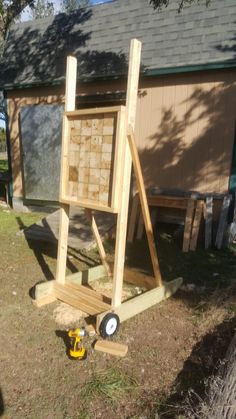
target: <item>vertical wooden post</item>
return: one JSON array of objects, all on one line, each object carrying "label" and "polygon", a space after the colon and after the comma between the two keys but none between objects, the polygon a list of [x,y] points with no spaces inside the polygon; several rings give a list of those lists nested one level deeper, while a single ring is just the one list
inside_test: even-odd
[{"label": "vertical wooden post", "polygon": [[190,239],[191,239],[192,227],[194,213],[195,205],[195,199],[191,198],[188,201],[187,209],[186,213],[185,224],[184,232],[183,245],[183,249],[182,247],[183,252],[187,252],[189,251]]},{"label": "vertical wooden post", "polygon": [[208,249],[212,244],[212,227],[213,209],[213,198],[212,196],[208,196],[206,197],[205,210],[205,249]]},{"label": "vertical wooden post", "polygon": [[[132,160],[128,142],[126,139],[124,161],[124,173],[122,185],[122,190],[120,208],[117,218],[117,228],[116,237],[115,256],[113,278],[113,287],[112,304],[114,308],[121,304],[123,280],[124,270],[125,250],[127,227],[129,196],[130,186],[131,170]],[[131,40],[129,64],[128,81],[127,89],[126,106],[127,117],[126,126],[126,135],[129,124],[134,129],[136,113],[136,109],[138,89],[138,84],[140,67],[141,51],[141,42],[135,39]]]},{"label": "vertical wooden post", "polygon": [[192,227],[192,232],[190,242],[189,250],[194,251],[196,250],[198,237],[199,233],[200,225],[202,216],[203,206],[203,202],[200,200],[197,201],[197,202],[195,214]]},{"label": "vertical wooden post", "polygon": [[[65,281],[66,268],[67,252],[68,239],[69,225],[69,214],[70,206],[65,204],[61,204],[60,210],[59,231],[58,245],[57,262],[56,277],[56,281],[60,283],[64,283]],[[75,110],[76,89],[77,71],[77,58],[70,56],[67,57],[66,80],[65,105],[65,111],[71,111]],[[61,165],[65,165],[65,157],[62,153],[61,160]],[[63,179],[60,179],[60,195],[63,187]],[[67,128],[64,121],[63,126],[63,136]]]},{"label": "vertical wooden post", "polygon": [[224,236],[227,220],[231,198],[230,194],[229,196],[225,195],[223,201],[220,216],[217,233],[215,242],[215,246],[219,249],[222,247]]}]

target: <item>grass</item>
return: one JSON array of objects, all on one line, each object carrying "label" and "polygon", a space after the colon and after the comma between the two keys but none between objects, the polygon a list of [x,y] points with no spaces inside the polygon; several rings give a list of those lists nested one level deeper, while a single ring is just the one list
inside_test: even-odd
[{"label": "grass", "polygon": [[100,372],[93,375],[90,381],[86,383],[82,389],[81,393],[83,398],[87,400],[91,400],[95,397],[99,395],[104,397],[111,402],[115,403],[123,399],[126,393],[134,390],[136,385],[136,381],[128,375],[120,371],[115,367],[113,367],[106,370]]},{"label": "grass", "polygon": [[88,411],[87,410],[83,410],[83,411],[78,412],[77,419],[91,419],[91,417]]},{"label": "grass", "polygon": [[6,160],[0,160],[0,172],[3,172],[8,171],[8,161]]},{"label": "grass", "polygon": [[31,225],[36,222],[38,222],[43,215],[39,214],[31,213],[18,213],[14,211],[10,210],[5,210],[0,208],[0,220],[1,218],[0,227],[0,234],[4,234],[9,235],[9,233],[16,233],[24,227],[27,227]]}]

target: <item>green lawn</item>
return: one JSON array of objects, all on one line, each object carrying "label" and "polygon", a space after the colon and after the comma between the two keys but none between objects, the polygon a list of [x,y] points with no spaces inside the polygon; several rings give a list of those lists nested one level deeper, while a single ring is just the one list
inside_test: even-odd
[{"label": "green lawn", "polygon": [[0,160],[0,172],[4,172],[8,170],[8,161],[6,160]]}]

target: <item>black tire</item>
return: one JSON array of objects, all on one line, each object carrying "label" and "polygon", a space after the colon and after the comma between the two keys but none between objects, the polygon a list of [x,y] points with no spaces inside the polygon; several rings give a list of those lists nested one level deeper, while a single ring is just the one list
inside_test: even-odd
[{"label": "black tire", "polygon": [[110,337],[112,336],[118,331],[120,323],[120,320],[117,314],[109,313],[105,315],[100,324],[99,329],[100,336],[104,338]]}]

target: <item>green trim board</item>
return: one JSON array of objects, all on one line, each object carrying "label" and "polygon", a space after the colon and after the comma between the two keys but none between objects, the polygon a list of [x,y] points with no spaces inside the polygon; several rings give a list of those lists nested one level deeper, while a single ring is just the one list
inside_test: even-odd
[{"label": "green trim board", "polygon": [[[236,68],[236,62],[232,61],[233,62],[226,62],[210,63],[194,65],[186,65],[175,67],[171,67],[151,69],[147,69],[141,73],[141,77],[150,77],[164,75],[204,71],[217,70],[232,69]],[[41,81],[23,84],[11,84],[1,85],[0,89],[6,91],[18,89],[26,89],[36,87],[60,86],[65,84],[65,78],[61,78],[58,80],[41,82]],[[85,76],[80,75],[80,82],[88,83],[93,82],[113,80],[123,79],[125,77],[123,73],[119,75],[105,76],[97,76],[93,77]]]},{"label": "green trim board", "polygon": [[144,75],[151,76],[174,74],[192,72],[196,72],[214,70],[220,70],[225,69],[236,68],[236,62],[225,62],[221,63],[213,63],[205,64],[191,65],[187,65],[176,67],[170,67],[158,69],[148,70],[144,74]]}]

